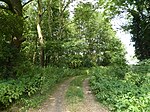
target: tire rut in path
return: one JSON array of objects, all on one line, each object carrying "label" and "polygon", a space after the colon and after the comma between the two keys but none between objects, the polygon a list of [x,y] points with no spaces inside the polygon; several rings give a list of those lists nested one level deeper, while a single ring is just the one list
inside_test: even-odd
[{"label": "tire rut in path", "polygon": [[89,79],[85,79],[83,83],[84,100],[78,104],[77,105],[73,105],[73,107],[68,106],[65,101],[65,94],[69,85],[69,83],[75,78],[70,78],[72,79],[67,80],[59,86],[53,95],[50,95],[49,99],[42,105],[41,106],[39,109],[31,109],[27,112],[109,112],[107,108],[105,108],[97,102],[96,103],[95,99],[90,90],[89,83],[88,84]]},{"label": "tire rut in path", "polygon": [[82,101],[78,106],[75,107],[77,108],[73,111],[71,112],[109,112],[108,109],[103,106],[98,102],[95,100],[95,98],[92,93],[90,89],[89,85],[88,81],[89,83],[89,79],[85,79],[83,83],[83,87],[84,97],[83,103]]},{"label": "tire rut in path", "polygon": [[69,85],[69,84],[73,79],[74,78],[69,78],[71,79],[67,80],[60,85],[54,93],[52,96],[51,94],[49,98],[43,105],[42,104],[40,108],[35,110],[31,109],[27,112],[68,112],[66,107],[67,107],[65,103],[65,94]]}]

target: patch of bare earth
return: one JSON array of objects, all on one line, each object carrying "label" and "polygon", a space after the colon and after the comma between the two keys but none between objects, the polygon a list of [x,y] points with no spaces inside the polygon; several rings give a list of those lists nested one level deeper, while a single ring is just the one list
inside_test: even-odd
[{"label": "patch of bare earth", "polygon": [[84,99],[83,102],[81,102],[77,104],[70,105],[69,108],[70,111],[68,112],[109,112],[108,109],[103,106],[98,102],[97,103],[94,97],[91,92],[88,81],[88,79],[85,79],[85,81],[83,83]]},{"label": "patch of bare earth", "polygon": [[84,99],[83,101],[76,104],[71,104],[67,105],[65,98],[65,94],[69,85],[69,84],[73,78],[71,79],[70,79],[66,81],[62,84],[58,88],[53,95],[50,95],[49,99],[42,105],[41,106],[39,109],[29,109],[28,112],[109,112],[108,109],[105,108],[97,102],[96,102],[94,97],[91,92],[90,89],[88,82],[88,79],[86,79],[83,83]]},{"label": "patch of bare earth", "polygon": [[57,89],[53,95],[50,95],[49,99],[46,101],[45,102],[43,105],[41,105],[39,109],[29,109],[28,112],[68,112],[67,108],[65,107],[67,107],[65,103],[65,94],[69,85],[69,84],[73,78],[70,79],[66,81],[62,84]]}]

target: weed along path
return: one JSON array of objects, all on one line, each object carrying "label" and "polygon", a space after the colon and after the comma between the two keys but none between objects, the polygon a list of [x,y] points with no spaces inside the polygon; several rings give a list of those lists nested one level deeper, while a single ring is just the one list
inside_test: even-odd
[{"label": "weed along path", "polygon": [[108,112],[108,110],[102,106],[97,102],[96,102],[94,97],[91,92],[90,89],[88,82],[88,79],[85,79],[83,82],[83,87],[84,97],[83,101],[73,105],[69,106],[68,105],[65,99],[65,95],[67,90],[69,86],[69,83],[75,78],[72,78],[66,81],[58,87],[54,94],[50,96],[47,100],[47,101],[44,102],[39,109],[31,109],[27,111],[30,112]]}]

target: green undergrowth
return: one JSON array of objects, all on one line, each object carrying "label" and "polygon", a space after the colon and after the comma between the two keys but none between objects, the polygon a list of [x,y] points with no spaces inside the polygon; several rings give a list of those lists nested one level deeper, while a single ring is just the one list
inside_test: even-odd
[{"label": "green undergrowth", "polygon": [[[30,107],[36,107],[42,102],[46,99],[46,96],[55,89],[55,85],[61,82],[65,79],[69,77],[72,77],[77,75],[82,74],[82,70],[76,69],[63,68],[49,67],[44,68],[32,66],[31,68],[26,71],[22,72],[21,70],[17,72],[19,73],[17,74],[23,73],[15,79],[0,80],[0,111],[4,110],[7,111],[12,111],[9,109],[14,109],[14,107],[22,110],[19,111],[21,111],[27,109]],[[17,111],[19,110],[14,110]]]},{"label": "green undergrowth", "polygon": [[[150,66],[148,65],[142,64],[141,66],[140,64],[135,66],[129,67],[121,67],[122,71],[121,71],[119,67],[102,67],[92,68],[94,69],[90,72],[92,76],[90,82],[90,83],[92,90],[99,102],[103,103],[103,104],[108,106],[111,111],[118,112],[150,112]],[[119,71],[120,71],[122,72],[118,72]],[[121,76],[122,74],[122,78]]]},{"label": "green undergrowth", "polygon": [[84,97],[83,88],[82,89],[83,83],[83,82],[87,76],[85,75],[81,75],[83,76],[78,76],[76,77],[71,81],[68,89],[65,96],[66,98],[66,102],[67,100],[68,104],[75,104],[82,101]]}]

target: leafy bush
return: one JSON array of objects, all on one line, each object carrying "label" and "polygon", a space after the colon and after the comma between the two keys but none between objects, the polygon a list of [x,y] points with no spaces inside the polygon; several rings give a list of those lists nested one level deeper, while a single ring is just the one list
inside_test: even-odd
[{"label": "leafy bush", "polygon": [[132,71],[125,72],[124,78],[121,79],[111,74],[116,74],[116,76],[118,76],[118,72],[115,67],[113,70],[112,68],[114,67],[102,67],[100,68],[96,68],[91,71],[92,76],[90,81],[91,87],[97,99],[101,102],[106,105],[109,105],[109,107],[111,111],[120,112],[129,112],[127,111],[136,112],[149,112],[150,110],[150,86],[150,76],[146,75],[148,73],[142,74],[144,72],[142,71],[138,73],[134,71],[136,69],[131,69]]},{"label": "leafy bush", "polygon": [[[29,97],[37,93],[44,94],[44,92],[45,92],[52,88],[56,83],[60,82],[63,78],[71,76],[76,75],[75,72],[76,70],[61,68],[57,68],[51,67],[43,68],[32,66],[32,68],[28,69],[30,71],[23,71],[27,74],[23,75],[19,75],[21,76],[16,79],[2,80],[0,80],[0,100],[1,110],[3,107],[3,109],[7,107],[17,100],[19,100],[23,98],[24,97]],[[18,75],[23,72],[19,71],[18,70]],[[78,72],[79,74],[79,69]]]},{"label": "leafy bush", "polygon": [[132,68],[133,72],[137,73],[140,74],[138,73],[145,74],[150,73],[150,58],[149,60],[145,60],[140,62],[136,65],[132,66]]},{"label": "leafy bush", "polygon": [[18,99],[23,93],[23,91],[25,91],[24,83],[23,86],[21,82],[19,82],[16,86],[16,84],[15,80],[11,80],[6,82],[4,81],[5,82],[1,82],[0,87],[0,104],[3,105],[7,106],[11,103],[13,102],[11,101]]}]

